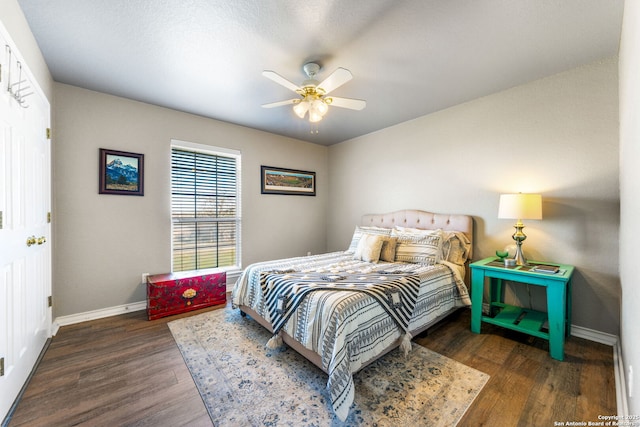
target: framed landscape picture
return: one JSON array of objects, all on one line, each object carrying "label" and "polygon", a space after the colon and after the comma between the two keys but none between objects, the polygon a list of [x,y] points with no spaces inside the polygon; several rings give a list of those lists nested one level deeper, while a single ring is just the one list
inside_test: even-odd
[{"label": "framed landscape picture", "polygon": [[312,172],[274,167],[266,166],[261,166],[261,194],[299,195],[316,196],[316,173]]},{"label": "framed landscape picture", "polygon": [[101,148],[99,151],[99,194],[133,195],[140,196],[144,196],[144,155]]}]

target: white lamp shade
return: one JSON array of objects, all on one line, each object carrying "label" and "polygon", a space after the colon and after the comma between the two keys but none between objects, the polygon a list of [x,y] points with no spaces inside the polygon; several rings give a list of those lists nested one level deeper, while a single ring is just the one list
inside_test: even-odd
[{"label": "white lamp shade", "polygon": [[309,108],[309,103],[305,101],[302,101],[294,106],[293,109],[297,116],[301,118],[305,118],[304,117]]},{"label": "white lamp shade", "polygon": [[504,194],[500,196],[498,218],[507,219],[534,219],[538,220],[542,219],[542,210],[541,195],[537,194],[525,194],[520,193],[516,194]]},{"label": "white lamp shade", "polygon": [[309,112],[309,121],[313,123],[318,122],[321,120],[322,120],[322,116],[318,111],[314,109],[310,109]]},{"label": "white lamp shade", "polygon": [[323,116],[327,113],[328,109],[328,105],[323,101],[319,99],[313,102],[312,108],[316,110],[321,116]]}]

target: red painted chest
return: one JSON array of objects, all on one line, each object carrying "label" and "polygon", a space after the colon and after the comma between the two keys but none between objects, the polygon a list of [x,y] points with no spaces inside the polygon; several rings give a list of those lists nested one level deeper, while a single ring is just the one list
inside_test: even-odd
[{"label": "red painted chest", "polygon": [[215,269],[208,269],[187,272],[150,275],[147,279],[147,313],[150,320],[198,309],[214,305],[226,303],[226,272]]}]

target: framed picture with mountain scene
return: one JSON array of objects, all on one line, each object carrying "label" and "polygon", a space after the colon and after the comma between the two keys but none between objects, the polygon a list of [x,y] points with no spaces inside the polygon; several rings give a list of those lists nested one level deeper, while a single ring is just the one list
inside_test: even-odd
[{"label": "framed picture with mountain scene", "polygon": [[99,194],[133,195],[138,196],[144,196],[144,155],[133,153],[100,148],[99,153]]}]

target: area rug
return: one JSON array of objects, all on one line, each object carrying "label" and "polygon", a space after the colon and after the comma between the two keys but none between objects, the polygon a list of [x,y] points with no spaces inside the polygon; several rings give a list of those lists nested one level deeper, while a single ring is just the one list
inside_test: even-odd
[{"label": "area rug", "polygon": [[355,401],[345,422],[340,421],[333,413],[326,385],[328,375],[287,346],[277,350],[264,349],[271,333],[249,317],[241,317],[238,310],[225,308],[170,322],[169,327],[215,426],[396,426],[455,426],[488,380],[488,375],[438,354],[414,343],[409,356],[405,358],[398,350],[394,350],[355,375]]}]

